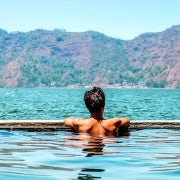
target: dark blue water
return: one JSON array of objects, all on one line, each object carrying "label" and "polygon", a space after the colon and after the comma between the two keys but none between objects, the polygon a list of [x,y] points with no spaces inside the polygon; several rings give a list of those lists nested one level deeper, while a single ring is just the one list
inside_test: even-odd
[{"label": "dark blue water", "polygon": [[[63,119],[70,116],[85,117],[83,118],[90,116],[85,106],[83,101],[83,97],[84,93],[87,89],[60,89],[56,88],[52,89],[44,88],[2,88],[0,91],[0,119],[6,120],[7,119]],[[105,118],[118,117],[125,116],[133,120],[142,120],[146,119],[149,120],[153,119],[162,120],[169,120],[180,119],[180,89],[144,89],[140,90],[136,89],[104,89],[106,95],[106,99]]]}]

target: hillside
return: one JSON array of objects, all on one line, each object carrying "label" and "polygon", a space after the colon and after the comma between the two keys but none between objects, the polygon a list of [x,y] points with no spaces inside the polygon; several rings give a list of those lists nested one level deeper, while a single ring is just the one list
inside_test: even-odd
[{"label": "hillside", "polygon": [[138,76],[143,77],[140,82],[145,82],[146,85],[152,87],[166,86],[169,87],[180,87],[180,25],[178,25],[159,33],[147,33],[143,34],[136,38],[128,42],[126,46],[128,50],[128,57],[130,61],[133,68],[136,67],[138,72],[134,73]]},{"label": "hillside", "polygon": [[53,31],[41,30],[30,31],[26,33],[22,32],[7,33],[6,31],[0,29],[0,87],[39,87],[43,86],[54,87],[62,87],[72,85],[86,85],[97,84],[103,86],[109,85],[128,86],[168,87],[180,88],[180,72],[178,71],[180,68],[180,25],[177,26],[174,26],[162,32],[156,33],[145,33],[130,41],[125,41],[108,37],[101,33],[90,31],[79,33],[66,32],[58,29]]}]

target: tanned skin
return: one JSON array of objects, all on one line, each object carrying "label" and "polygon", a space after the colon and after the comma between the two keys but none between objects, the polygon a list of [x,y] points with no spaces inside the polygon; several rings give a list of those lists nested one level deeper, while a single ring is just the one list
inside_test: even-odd
[{"label": "tanned skin", "polygon": [[65,126],[69,127],[73,129],[78,132],[85,133],[89,133],[95,135],[117,134],[119,128],[122,127],[127,127],[130,125],[130,121],[126,118],[122,117],[123,118],[114,118],[105,120],[102,115],[104,115],[101,113],[93,113],[89,119],[73,118],[74,117],[66,119],[64,121]]},{"label": "tanned skin", "polygon": [[[127,127],[130,126],[130,122],[127,118],[121,117],[123,118],[114,118],[105,120],[103,117],[104,109],[104,105],[101,106],[103,106],[99,111],[93,112],[92,111],[88,106],[89,105],[86,105],[87,107],[90,111],[90,118],[87,119],[77,118],[72,117],[64,120],[64,125],[73,129],[77,132],[84,133],[89,133],[95,135],[100,135],[115,134],[118,132],[119,128],[123,127]],[[98,96],[98,97],[101,101],[101,97]],[[95,95],[97,94],[95,91]]]}]

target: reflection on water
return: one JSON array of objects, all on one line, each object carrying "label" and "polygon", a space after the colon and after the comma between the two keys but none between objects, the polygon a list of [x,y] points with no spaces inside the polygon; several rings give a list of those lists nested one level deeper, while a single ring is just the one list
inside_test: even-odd
[{"label": "reflection on water", "polygon": [[95,155],[103,155],[103,149],[105,145],[104,143],[103,145],[103,140],[104,139],[100,138],[95,139],[97,138],[91,138],[88,143],[82,150],[87,153],[87,157],[89,157]]},{"label": "reflection on water", "polygon": [[97,176],[91,175],[91,173],[96,172],[102,172],[106,170],[102,169],[90,168],[84,168],[81,170],[82,171],[78,173],[78,178],[76,179],[80,179],[84,180],[85,179],[90,179],[88,180],[93,179],[101,179],[101,176]]},{"label": "reflection on water", "polygon": [[[115,138],[113,135],[113,137],[108,136],[102,137],[95,136],[91,136],[87,134],[79,134],[78,142],[79,141],[81,141],[83,145],[83,146],[80,147],[85,154],[86,157],[90,157],[94,156],[101,155],[113,154],[113,152],[104,152],[103,148],[107,145],[102,141],[108,138]],[[102,175],[102,174],[100,173],[105,171],[105,169],[96,168],[92,167],[94,168],[82,168],[80,172],[78,174],[78,178],[76,179],[83,179],[81,180],[88,179],[101,179]],[[109,145],[112,144],[116,143],[117,141],[110,139],[112,140],[108,143]],[[99,176],[97,176],[97,172],[98,174],[99,172]],[[93,175],[93,173],[96,174],[96,175]],[[97,163],[98,165],[98,162]]]},{"label": "reflection on water", "polygon": [[118,137],[101,137],[91,136],[88,134],[81,134],[61,131],[53,132],[43,132],[11,131],[0,130],[0,179],[12,179],[13,176],[16,179],[119,179],[119,177],[126,179],[152,179],[156,178],[161,179],[179,179],[180,155],[179,150],[180,146],[179,142],[180,138],[180,131],[161,129],[150,129],[148,130],[132,131],[130,137],[129,135],[125,135]]}]

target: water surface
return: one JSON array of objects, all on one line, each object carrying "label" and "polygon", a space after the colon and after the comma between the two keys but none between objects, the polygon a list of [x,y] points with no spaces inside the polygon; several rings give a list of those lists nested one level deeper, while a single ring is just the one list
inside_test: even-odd
[{"label": "water surface", "polygon": [[[180,155],[179,151],[180,147],[180,134],[178,130],[158,129],[145,129],[147,130],[131,131],[129,136],[125,135],[120,137],[94,137],[87,134],[81,134],[63,131],[49,132],[8,131],[4,130],[0,130],[0,179],[19,179],[17,180],[26,179],[47,179],[54,180],[59,179],[63,180],[72,179],[138,179],[142,180],[147,179],[151,180],[156,178],[166,180],[179,179],[180,169]],[[12,88],[6,89],[4,88],[0,90],[0,119],[6,120],[7,119],[63,119],[72,116],[83,117],[88,118],[89,114],[85,106],[83,100],[84,93],[87,89],[56,89],[40,88]],[[133,90],[113,89],[105,89],[106,99],[105,117],[108,118],[120,116],[124,116],[129,117],[132,121],[135,119],[142,120],[146,119],[167,120],[173,120],[180,119],[180,90],[162,89]]]},{"label": "water surface", "polygon": [[145,129],[147,130],[133,131],[131,132],[130,136],[112,137],[94,137],[87,134],[74,134],[70,132],[59,131],[55,132],[38,132],[16,131],[10,131],[0,130],[0,179],[53,179],[59,179],[63,180],[72,179],[140,179],[147,179],[151,180],[156,178],[160,180],[178,180],[180,172],[180,142],[180,132],[175,130],[159,129]]},{"label": "water surface", "polygon": [[[0,119],[55,119],[62,119],[66,118],[70,116],[74,116],[86,118],[90,116],[85,106],[83,101],[83,97],[84,93],[87,89],[83,89],[43,88],[0,88]],[[180,89],[113,89],[104,89],[106,95],[106,99],[105,118],[118,117],[124,116],[128,117],[132,120],[142,120],[146,119],[151,120],[151,119],[160,120],[180,120]]]}]

